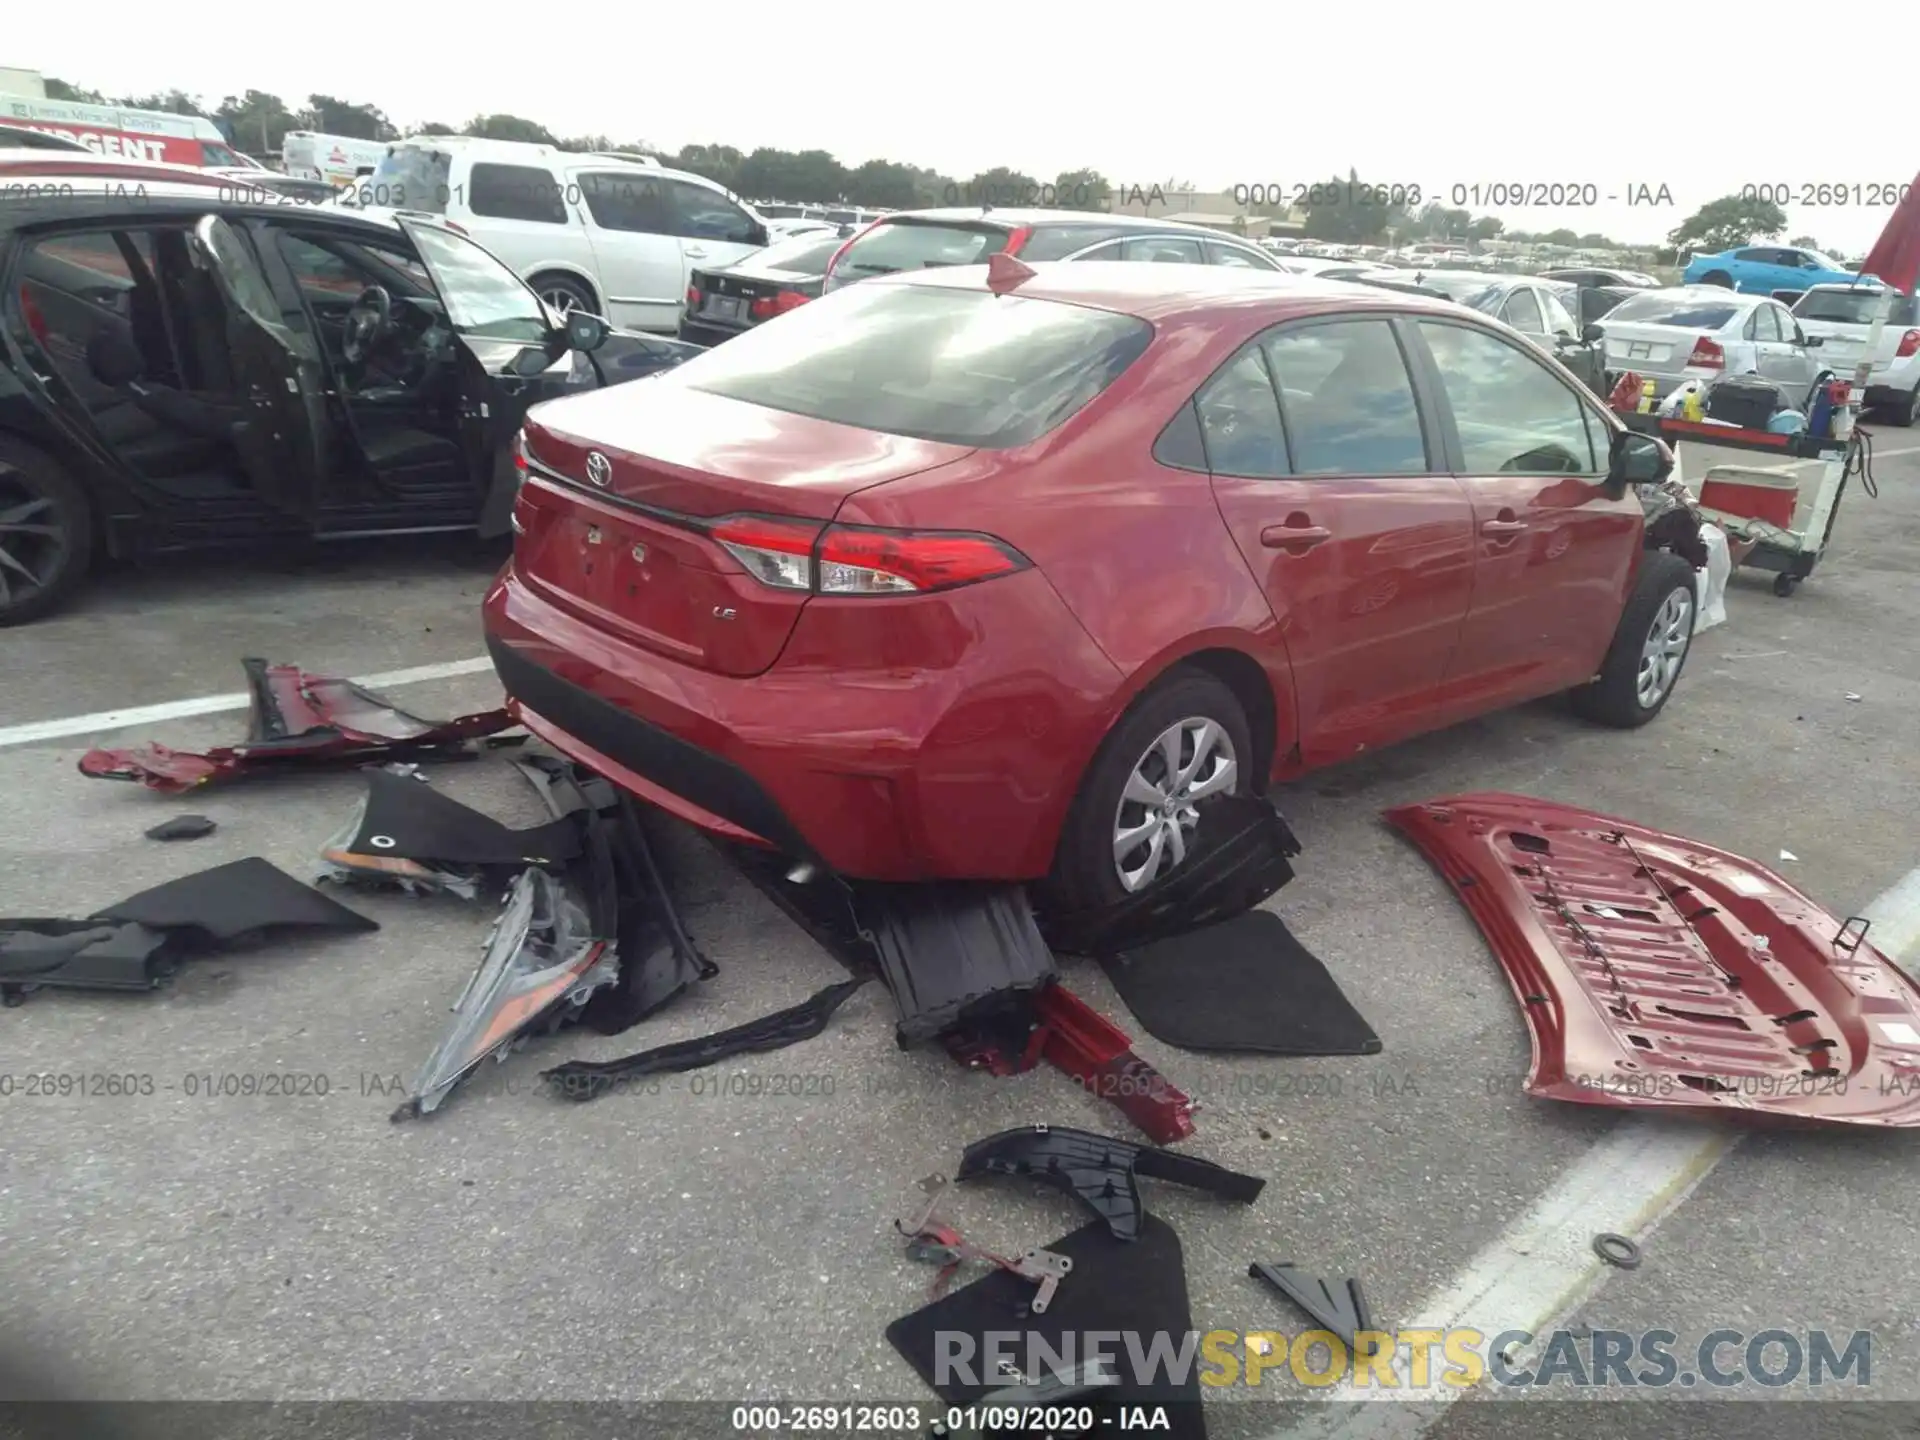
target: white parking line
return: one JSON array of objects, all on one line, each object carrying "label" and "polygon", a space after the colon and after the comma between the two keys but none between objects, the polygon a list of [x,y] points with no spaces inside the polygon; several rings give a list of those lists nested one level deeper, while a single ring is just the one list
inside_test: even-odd
[{"label": "white parking line", "polygon": [[[1573,1311],[1604,1280],[1608,1267],[1591,1251],[1592,1236],[1607,1231],[1640,1238],[1680,1205],[1744,1137],[1742,1129],[1634,1115],[1623,1120],[1562,1175],[1540,1200],[1416,1312],[1419,1318],[1390,1328],[1447,1330],[1470,1327],[1489,1339],[1512,1330],[1542,1336]],[[1416,1440],[1441,1423],[1449,1405],[1469,1392],[1436,1383],[1423,1388],[1354,1387],[1350,1380],[1332,1388],[1304,1419],[1267,1440]],[[1875,946],[1905,968],[1920,954],[1920,871],[1918,866],[1865,909]],[[1404,1355],[1394,1369],[1404,1379],[1408,1373]],[[1436,1359],[1428,1379],[1444,1367]]]},{"label": "white parking line", "polygon": [[[24,724],[0,728],[0,749],[189,717],[247,709],[251,699],[247,692],[231,692]],[[410,668],[355,678],[354,683],[377,690],[483,672],[492,669],[490,658],[484,656]]]}]

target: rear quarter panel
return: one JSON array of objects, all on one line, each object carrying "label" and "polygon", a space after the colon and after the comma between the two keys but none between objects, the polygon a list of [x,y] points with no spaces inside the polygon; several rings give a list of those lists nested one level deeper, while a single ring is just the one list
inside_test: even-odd
[{"label": "rear quarter panel", "polygon": [[1163,427],[1205,379],[1259,324],[1238,322],[1229,328],[1193,327],[1162,334],[1129,371],[1065,425],[1031,445],[1008,451],[977,451],[967,460],[860,492],[847,501],[838,518],[848,523],[987,531],[1005,540],[1031,559],[1123,679],[1108,703],[1104,726],[1088,734],[1082,765],[1133,699],[1184,657],[1213,648],[1236,650],[1254,660],[1267,676],[1279,718],[1274,755],[1283,757],[1293,746],[1294,715],[1283,625],[1248,569],[1216,507],[1209,475],[1160,465],[1150,453]]}]

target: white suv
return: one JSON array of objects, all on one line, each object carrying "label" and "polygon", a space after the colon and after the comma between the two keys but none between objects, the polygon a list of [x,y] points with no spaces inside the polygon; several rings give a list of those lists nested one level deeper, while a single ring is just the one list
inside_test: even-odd
[{"label": "white suv", "polygon": [[516,269],[555,310],[585,309],[624,329],[673,333],[679,324],[691,269],[722,269],[767,244],[769,228],[754,210],[705,177],[663,168],[645,157],[567,152],[551,146],[447,136],[423,136],[392,143],[385,158],[352,195],[357,205],[423,212],[442,217]]}]

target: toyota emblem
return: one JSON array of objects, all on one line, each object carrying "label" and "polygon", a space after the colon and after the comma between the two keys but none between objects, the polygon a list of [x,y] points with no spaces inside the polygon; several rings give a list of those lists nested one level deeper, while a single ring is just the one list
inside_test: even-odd
[{"label": "toyota emblem", "polygon": [[587,479],[596,487],[603,488],[608,486],[611,476],[611,463],[605,455],[597,451],[591,451],[587,457],[585,466]]}]

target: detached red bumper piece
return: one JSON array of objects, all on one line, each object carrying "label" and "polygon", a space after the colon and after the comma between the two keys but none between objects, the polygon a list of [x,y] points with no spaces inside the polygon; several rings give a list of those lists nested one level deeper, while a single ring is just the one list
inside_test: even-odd
[{"label": "detached red bumper piece", "polygon": [[243,660],[250,697],[250,723],[245,742],[202,752],[177,751],[156,743],[132,749],[92,749],[79,760],[80,772],[91,777],[135,781],[162,793],[181,793],[218,780],[292,763],[317,764],[456,758],[474,753],[469,742],[513,728],[517,723],[504,708],[436,722],[405,713],[390,701],[347,680],[310,674],[295,667],[252,658]]},{"label": "detached red bumper piece", "polygon": [[1568,806],[1518,795],[1480,792],[1386,811],[1385,818],[1424,852],[1472,913],[1509,978],[1532,1032],[1533,1054],[1526,1090],[1536,1096],[1607,1106],[1749,1113],[1807,1122],[1872,1126],[1920,1126],[1920,990],[1868,941],[1865,919],[1839,920],[1761,865],[1704,844]]}]

